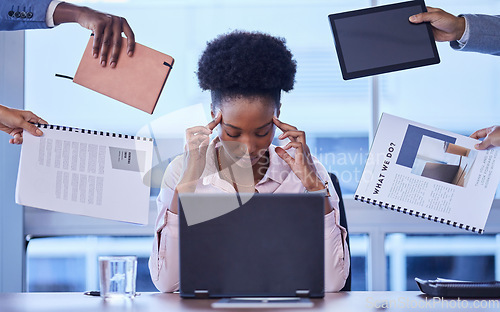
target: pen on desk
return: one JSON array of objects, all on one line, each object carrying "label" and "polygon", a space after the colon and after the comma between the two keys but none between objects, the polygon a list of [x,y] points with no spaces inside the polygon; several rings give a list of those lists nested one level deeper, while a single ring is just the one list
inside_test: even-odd
[{"label": "pen on desk", "polygon": [[[83,293],[85,294],[83,295],[94,296],[100,296],[100,291],[88,291]],[[134,297],[140,296],[142,294],[140,293],[135,293]]]}]

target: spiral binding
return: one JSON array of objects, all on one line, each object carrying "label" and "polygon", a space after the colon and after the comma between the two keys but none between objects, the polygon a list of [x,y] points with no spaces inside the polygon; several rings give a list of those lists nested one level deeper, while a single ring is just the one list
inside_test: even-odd
[{"label": "spiral binding", "polygon": [[428,220],[443,224],[445,224],[462,229],[474,232],[479,234],[483,234],[484,230],[478,228],[444,219],[439,217],[417,211],[412,210],[402,207],[388,204],[381,201],[378,201],[374,199],[366,198],[362,196],[356,194],[354,199],[377,206],[406,214]]},{"label": "spiral binding", "polygon": [[107,132],[94,130],[83,129],[65,126],[54,125],[46,124],[41,124],[37,123],[35,124],[38,128],[67,131],[78,133],[98,135],[103,136],[123,138],[128,139],[128,138],[133,139],[140,141],[140,140],[153,142],[152,138],[143,137],[130,135],[125,135]]}]

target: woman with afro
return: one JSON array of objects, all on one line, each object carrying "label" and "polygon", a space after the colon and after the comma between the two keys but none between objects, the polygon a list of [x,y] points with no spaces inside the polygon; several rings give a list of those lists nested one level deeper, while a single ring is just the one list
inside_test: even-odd
[{"label": "woman with afro", "polygon": [[[186,130],[186,152],[172,161],[165,172],[161,191],[157,200],[159,213],[156,224],[156,233],[149,265],[153,282],[160,291],[167,292],[176,291],[179,287],[178,195],[185,192],[204,193],[239,192],[286,193],[321,192],[325,194],[325,292],[339,291],[344,285],[349,272],[349,261],[345,229],[339,225],[338,198],[325,167],[311,154],[306,142],[305,132],[279,120],[281,91],[289,92],[293,88],[297,64],[285,44],[285,40],[262,33],[235,31],[221,36],[208,43],[199,61],[197,73],[200,87],[211,92],[211,112],[213,119],[208,125],[193,127]],[[271,144],[277,127],[283,132],[277,139],[289,141],[284,147],[277,147]],[[216,129],[217,137],[210,142],[209,136]]]}]

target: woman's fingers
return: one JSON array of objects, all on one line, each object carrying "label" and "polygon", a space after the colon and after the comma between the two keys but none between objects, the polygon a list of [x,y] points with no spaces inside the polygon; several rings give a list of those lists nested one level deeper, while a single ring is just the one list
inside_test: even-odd
[{"label": "woman's fingers", "polygon": [[219,112],[216,117],[205,126],[197,126],[189,128],[186,131],[186,136],[189,140],[189,137],[199,135],[208,135],[212,134],[212,131],[221,121],[222,116],[220,112]]},{"label": "woman's fingers", "polygon": [[290,167],[291,168],[293,168],[294,160],[294,158],[290,155],[281,147],[277,147],[276,146],[275,151],[281,159],[282,158]]},{"label": "woman's fingers", "polygon": [[294,148],[296,149],[295,154],[295,158],[294,158],[296,163],[301,164],[303,163],[307,156],[308,155],[304,155],[304,151],[303,144],[299,142],[290,142],[282,148],[285,150],[289,150],[290,148]]},{"label": "woman's fingers", "polygon": [[[282,122],[274,115],[273,121],[276,126],[284,132],[278,136],[278,139],[282,140],[287,138],[291,141],[283,147],[283,152],[292,148],[296,148],[295,154],[295,158],[291,157],[287,152],[287,154],[292,160],[293,158],[293,163],[302,164],[311,157],[306,142],[306,136],[304,131],[298,130],[295,126]],[[282,158],[285,157],[289,159],[287,156],[282,153]]]},{"label": "woman's fingers", "polygon": [[203,144],[203,142],[209,141],[209,136],[205,135],[200,135],[192,137],[190,140],[187,141],[188,151],[190,153],[200,153],[199,151]]},{"label": "woman's fingers", "polygon": [[204,148],[199,152],[203,153],[206,152],[206,148],[208,147],[209,141],[209,135],[212,134],[213,130],[221,121],[222,116],[220,112],[219,112],[216,117],[205,126],[197,126],[186,129],[186,139],[190,149],[197,148]]},{"label": "woman's fingers", "polygon": [[212,130],[211,127],[215,127],[220,121],[220,115],[213,120],[206,126],[197,126],[186,129],[186,143],[185,152],[189,155],[194,156],[194,158],[189,158],[196,162],[196,165],[201,165],[202,162],[204,166],[204,161],[210,140],[210,134],[212,134]]},{"label": "woman's fingers", "polygon": [[212,132],[213,131],[207,128],[208,127],[200,126],[196,126],[194,127],[193,127],[186,129],[186,136],[205,135],[210,135]]},{"label": "woman's fingers", "polygon": [[283,131],[296,130],[297,130],[297,128],[289,124],[281,122],[276,116],[273,116],[273,122],[277,127]]},{"label": "woman's fingers", "polygon": [[281,122],[276,116],[273,116],[273,121],[276,126],[284,132],[282,134],[278,136],[278,139],[282,140],[287,138],[291,140],[289,141],[296,142],[300,142],[304,144],[306,144],[305,136],[305,132],[303,131],[298,130],[296,127],[286,123]]},{"label": "woman's fingers", "polygon": [[210,142],[210,138],[208,137],[205,138],[205,139],[201,141],[199,146],[200,154],[203,158],[205,156]]},{"label": "woman's fingers", "polygon": [[296,141],[306,144],[305,132],[304,131],[296,130],[291,130],[283,133],[277,138],[281,140],[288,138],[292,141]]},{"label": "woman's fingers", "polygon": [[222,116],[221,111],[219,111],[216,116],[212,121],[208,123],[206,127],[211,130],[212,130],[221,122]]}]

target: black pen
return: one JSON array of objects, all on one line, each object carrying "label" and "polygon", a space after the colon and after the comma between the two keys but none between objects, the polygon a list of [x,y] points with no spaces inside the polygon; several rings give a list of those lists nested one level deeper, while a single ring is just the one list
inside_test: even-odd
[{"label": "black pen", "polygon": [[83,293],[85,294],[83,295],[94,296],[100,296],[100,291],[88,291]]}]

